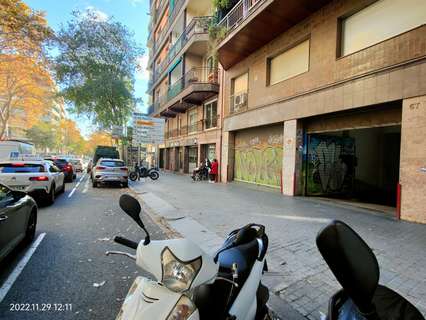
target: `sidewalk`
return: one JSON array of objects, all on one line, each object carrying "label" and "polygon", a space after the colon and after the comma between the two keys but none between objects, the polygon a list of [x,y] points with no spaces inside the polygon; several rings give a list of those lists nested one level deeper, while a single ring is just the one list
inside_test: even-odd
[{"label": "sidewalk", "polygon": [[190,177],[164,173],[158,181],[134,182],[131,187],[138,193],[152,212],[165,218],[170,226],[181,234],[192,238],[212,252],[220,245],[223,238],[232,230],[251,222],[257,222],[265,225],[270,241],[267,257],[270,272],[266,274],[263,281],[272,292],[288,303],[302,315],[310,319],[319,319],[321,312],[326,313],[328,298],[340,287],[320,255],[315,244],[317,231],[331,219],[339,219],[351,225],[375,251],[381,269],[380,282],[399,292],[419,308],[422,313],[426,316],[426,226],[393,220],[371,213],[364,209],[359,209],[319,202],[302,198],[286,197],[276,192],[243,184],[211,184],[203,182],[192,183]]}]

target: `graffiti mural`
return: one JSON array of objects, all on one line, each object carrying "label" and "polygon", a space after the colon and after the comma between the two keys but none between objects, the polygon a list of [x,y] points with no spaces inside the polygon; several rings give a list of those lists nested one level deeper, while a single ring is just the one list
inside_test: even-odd
[{"label": "graffiti mural", "polygon": [[266,128],[246,130],[242,132],[237,133],[235,141],[235,169],[234,176],[235,180],[250,182],[270,186],[280,186],[283,154],[283,126],[274,126]]},{"label": "graffiti mural", "polygon": [[354,169],[356,165],[355,150],[355,146],[354,139],[350,137],[315,135],[310,135],[308,144],[307,167],[307,193],[312,195],[350,193],[353,187]]}]

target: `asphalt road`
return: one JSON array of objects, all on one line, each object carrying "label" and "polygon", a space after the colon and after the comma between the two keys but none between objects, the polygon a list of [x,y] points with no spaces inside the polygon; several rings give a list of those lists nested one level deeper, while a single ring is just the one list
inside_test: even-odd
[{"label": "asphalt road", "polygon": [[[111,241],[115,235],[121,235],[133,240],[138,241],[144,237],[143,231],[126,215],[122,212],[118,205],[119,195],[130,190],[116,187],[105,187],[93,189],[87,176],[77,178],[76,182],[67,185],[65,194],[59,196],[52,206],[39,209],[36,239],[41,233],[47,233],[27,264],[0,304],[0,319],[115,319],[124,298],[134,278],[138,275],[144,275],[143,271],[135,265],[134,261],[124,256],[105,256],[105,250],[133,251]],[[17,249],[0,267],[0,288],[29,248]],[[146,215],[143,219],[153,239],[160,239],[166,236]],[[14,307],[28,303],[30,310],[38,307],[39,311],[11,311]],[[80,179],[81,181],[74,193],[72,190]],[[105,281],[102,286],[95,287],[94,283],[101,284]]]}]

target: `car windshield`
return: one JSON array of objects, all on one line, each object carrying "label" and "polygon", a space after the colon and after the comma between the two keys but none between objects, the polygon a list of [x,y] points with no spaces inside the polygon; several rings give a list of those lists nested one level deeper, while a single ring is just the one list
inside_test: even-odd
[{"label": "car windshield", "polygon": [[109,160],[107,161],[101,161],[100,164],[101,165],[109,167],[121,167],[125,166],[123,161],[113,161]]},{"label": "car windshield", "polygon": [[0,172],[3,173],[28,173],[45,172],[45,167],[41,164],[36,164],[16,163],[2,163],[4,164],[0,164]]}]

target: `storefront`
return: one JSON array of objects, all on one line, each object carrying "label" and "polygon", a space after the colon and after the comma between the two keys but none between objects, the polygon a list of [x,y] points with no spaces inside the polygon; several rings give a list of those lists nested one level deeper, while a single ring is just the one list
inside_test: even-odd
[{"label": "storefront", "polygon": [[305,194],[309,196],[321,196],[347,199],[353,201],[372,203],[396,207],[397,189],[399,178],[401,134],[401,104],[395,103],[394,108],[390,105],[385,109],[379,107],[375,109],[336,115],[306,121],[305,156],[304,166]]},{"label": "storefront", "polygon": [[279,188],[281,183],[281,175],[283,156],[283,124],[279,124],[270,126],[258,127],[235,132],[235,150],[234,173],[234,180]]}]

